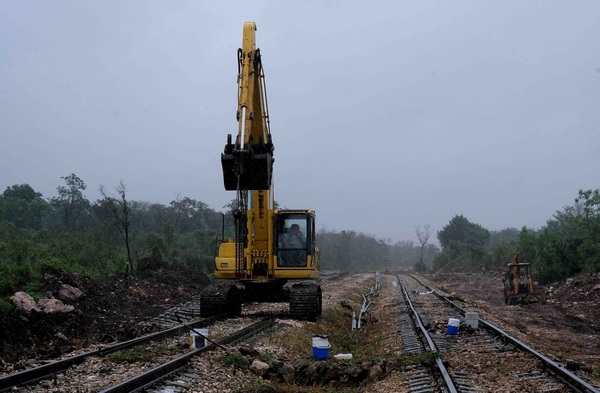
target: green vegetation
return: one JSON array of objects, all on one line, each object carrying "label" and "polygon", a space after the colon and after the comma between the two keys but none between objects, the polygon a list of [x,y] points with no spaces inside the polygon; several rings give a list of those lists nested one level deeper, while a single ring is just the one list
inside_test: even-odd
[{"label": "green vegetation", "polygon": [[[27,184],[9,186],[0,196],[0,298],[6,298],[17,290],[27,290],[34,297],[43,283],[44,274],[50,269],[57,268],[99,279],[110,274],[134,274],[143,270],[144,274],[160,276],[160,269],[165,263],[190,265],[210,277],[213,272],[213,261],[224,220],[225,224],[224,233],[226,238],[233,235],[233,222],[230,215],[215,211],[200,201],[185,197],[174,200],[167,205],[128,200],[126,185],[122,181],[114,189],[114,194],[100,186],[102,198],[92,203],[83,195],[87,187],[84,181],[74,174],[62,177],[64,184],[57,187],[57,197],[46,198]],[[430,266],[437,249],[432,244],[424,248],[409,241],[395,244],[353,231],[336,232],[324,230],[317,234],[323,270],[364,271],[395,269],[402,265],[409,267],[419,260],[422,250],[424,263]]]},{"label": "green vegetation", "polygon": [[510,228],[497,232],[491,232],[478,224],[472,223],[462,215],[458,215],[451,219],[448,225],[438,232],[438,240],[443,248],[433,261],[433,271],[468,271],[497,270],[503,268],[511,259],[513,253],[519,252],[523,261],[532,263],[536,280],[543,284],[558,281],[582,273],[600,271],[600,189],[594,190],[580,190],[574,204],[556,212],[541,229],[537,230],[524,227],[520,230]]},{"label": "green vegetation", "polygon": [[[157,269],[166,263],[190,265],[207,274],[212,273],[217,234],[221,232],[222,215],[201,202],[188,198],[176,199],[167,206],[128,200],[125,185],[121,182],[116,188],[117,198],[102,188],[103,198],[94,202],[87,200],[82,192],[86,189],[85,183],[75,173],[62,178],[66,184],[57,187],[57,196],[47,199],[26,184],[9,186],[0,196],[0,298],[6,298],[17,290],[25,290],[35,297],[43,282],[44,275],[49,269],[58,268],[96,278],[101,278],[114,273],[122,274],[135,272],[147,257],[157,262]],[[226,236],[231,233],[231,219],[226,217]]]},{"label": "green vegetation", "polygon": [[[65,184],[57,187],[57,197],[45,198],[27,184],[9,186],[0,196],[0,297],[5,299],[17,290],[26,290],[35,297],[43,282],[44,275],[49,269],[58,268],[96,278],[112,274],[134,274],[144,266],[146,274],[156,274],[164,264],[184,264],[200,270],[210,277],[213,271],[213,261],[223,220],[225,238],[233,235],[232,218],[210,208],[203,202],[186,197],[174,199],[169,205],[129,200],[123,181],[115,189],[116,197],[101,186],[102,198],[92,203],[83,194],[86,188],[85,182],[74,174],[62,177]],[[490,231],[460,215],[456,215],[437,235],[442,250],[427,241],[429,226],[416,227],[420,243],[401,241],[394,243],[358,232],[321,230],[317,238],[323,270],[356,271],[380,271],[414,268],[418,271],[496,271],[504,267],[514,252],[519,251],[523,260],[533,263],[535,279],[543,283],[560,280],[579,273],[600,271],[600,190],[580,191],[574,204],[559,211],[539,230],[527,228]]]},{"label": "green vegetation", "polygon": [[247,384],[236,392],[242,393],[330,393],[353,393],[358,390],[354,387],[330,387],[332,388],[317,386],[303,386],[299,385],[283,384],[270,381],[261,380],[257,380]]},{"label": "green vegetation", "polygon": [[243,387],[239,392],[242,393],[275,393],[284,392],[281,390],[279,390],[272,387],[269,381],[261,380],[255,380]]},{"label": "green vegetation", "polygon": [[419,365],[433,365],[438,357],[443,357],[436,351],[431,352],[427,352],[420,354],[410,355],[412,354],[400,355],[394,356],[390,361],[393,369],[397,370],[402,371],[412,366]]},{"label": "green vegetation", "polygon": [[230,352],[220,358],[221,362],[227,365],[232,365],[241,368],[246,368],[250,365],[250,361],[244,356],[241,353],[237,352]]},{"label": "green vegetation", "polygon": [[160,346],[155,346],[149,347],[136,347],[120,351],[110,354],[106,356],[107,359],[115,363],[126,363],[131,364],[135,363],[152,361],[157,357],[161,355],[166,354],[170,352],[166,347]]},{"label": "green vegetation", "polygon": [[0,312],[6,312],[12,309],[12,307],[11,303],[4,299],[1,299],[0,297]]}]

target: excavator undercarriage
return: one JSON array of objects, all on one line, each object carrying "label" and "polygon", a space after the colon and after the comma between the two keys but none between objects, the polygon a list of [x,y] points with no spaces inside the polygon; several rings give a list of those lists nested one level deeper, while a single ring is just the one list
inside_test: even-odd
[{"label": "excavator undercarriage", "polygon": [[217,284],[211,285],[202,292],[201,297],[202,316],[205,317],[223,314],[230,316],[240,316],[242,311],[242,304],[253,303],[289,303],[289,317],[293,319],[314,321],[322,314],[322,297],[320,285],[313,281],[302,281],[293,283],[271,282],[251,283]]}]

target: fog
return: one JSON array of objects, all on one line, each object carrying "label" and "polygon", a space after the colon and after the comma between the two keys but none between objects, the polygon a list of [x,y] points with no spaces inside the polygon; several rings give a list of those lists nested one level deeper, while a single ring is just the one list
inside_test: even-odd
[{"label": "fog", "polygon": [[237,48],[241,46],[243,22],[257,22],[257,40],[265,69],[275,157],[275,198],[282,207],[316,209],[319,228],[357,231],[392,241],[414,239],[415,225],[429,225],[439,231],[457,213],[491,230],[525,226],[538,229],[561,207],[572,204],[579,189],[598,189],[600,168],[600,2],[376,1],[305,1],[200,2],[196,1],[107,1],[85,2],[47,1],[0,1],[0,192],[10,185],[27,183],[48,198],[54,196],[63,176],[75,173],[88,185],[85,195],[94,202],[101,184],[111,191],[122,180],[127,186],[129,199],[167,204],[180,195],[200,200],[219,212],[235,195],[223,188],[220,156],[228,134],[237,131]]}]

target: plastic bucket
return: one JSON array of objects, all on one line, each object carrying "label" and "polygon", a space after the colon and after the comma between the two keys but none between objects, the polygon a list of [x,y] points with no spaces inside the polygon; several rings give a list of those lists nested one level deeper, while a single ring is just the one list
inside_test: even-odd
[{"label": "plastic bucket", "polygon": [[458,333],[460,323],[460,319],[450,318],[448,324],[447,333],[450,335],[457,335]]},{"label": "plastic bucket", "polygon": [[190,333],[192,340],[192,347],[195,348],[202,348],[206,346],[207,345],[205,337],[209,336],[208,335],[208,329],[204,328],[199,328],[201,329],[196,328],[194,332],[193,329]]},{"label": "plastic bucket", "polygon": [[465,324],[469,325],[474,329],[478,329],[478,322],[479,318],[478,317],[478,313],[472,312],[466,312],[465,315]]},{"label": "plastic bucket", "polygon": [[318,360],[328,359],[329,355],[329,351],[330,345],[328,341],[328,336],[312,336],[312,345],[313,357]]}]

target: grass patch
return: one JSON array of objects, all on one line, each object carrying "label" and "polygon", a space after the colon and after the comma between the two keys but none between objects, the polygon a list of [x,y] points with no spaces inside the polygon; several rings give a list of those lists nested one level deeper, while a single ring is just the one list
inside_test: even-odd
[{"label": "grass patch", "polygon": [[1,298],[0,299],[0,313],[3,312],[7,312],[11,310],[13,306],[12,305],[8,300]]},{"label": "grass patch", "polygon": [[357,391],[355,387],[350,388],[342,387],[329,388],[323,387],[304,386],[283,384],[275,382],[271,383],[263,380],[257,380],[249,383],[236,392],[242,393],[353,393]]},{"label": "grass patch", "polygon": [[430,366],[435,364],[436,358],[440,357],[440,354],[436,351],[434,352],[428,352],[420,354],[412,355],[401,355],[395,356],[390,359],[390,363],[395,370],[402,371],[408,367],[416,365],[425,365]]},{"label": "grass patch", "polygon": [[230,352],[220,358],[221,362],[225,364],[226,365],[232,365],[236,367],[243,368],[249,367],[250,366],[250,362],[246,357],[241,354],[237,352]]},{"label": "grass patch", "polygon": [[155,359],[156,357],[169,352],[166,347],[158,346],[152,347],[136,347],[128,349],[107,355],[106,358],[111,361],[115,363],[126,363],[130,364],[134,363],[151,361]]}]

